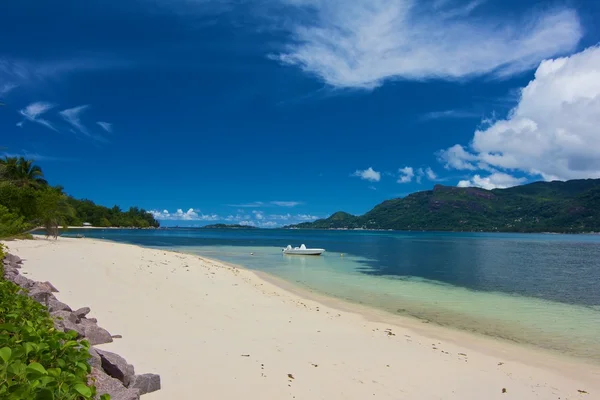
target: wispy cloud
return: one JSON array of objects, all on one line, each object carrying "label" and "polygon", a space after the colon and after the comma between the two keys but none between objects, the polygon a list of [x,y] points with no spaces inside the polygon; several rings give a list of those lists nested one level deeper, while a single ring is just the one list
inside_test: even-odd
[{"label": "wispy cloud", "polygon": [[273,206],[282,207],[294,207],[303,204],[302,202],[298,201],[271,201],[267,202],[258,201],[254,202],[238,204],[229,204],[228,206],[232,207],[247,208],[257,208]]},{"label": "wispy cloud", "polygon": [[302,202],[294,201],[271,201],[270,204],[281,207],[294,207],[302,204]]},{"label": "wispy cloud", "polygon": [[231,207],[250,208],[259,208],[264,206],[266,204],[263,202],[249,202],[251,203],[232,204],[227,205]]},{"label": "wispy cloud", "polygon": [[112,123],[111,123],[100,121],[95,122],[103,129],[107,132],[112,133],[113,128],[112,127]]},{"label": "wispy cloud", "polygon": [[83,105],[72,108],[63,110],[59,112],[60,116],[78,131],[88,136],[92,136],[87,129],[82,123],[80,118],[80,114],[84,111],[89,108],[89,105]]},{"label": "wispy cloud", "polygon": [[30,104],[19,112],[25,119],[16,124],[17,126],[22,127],[24,122],[27,121],[34,122],[44,126],[52,130],[57,131],[57,130],[48,120],[41,118],[41,116],[56,106],[52,104],[45,102],[35,102]]},{"label": "wispy cloud", "polygon": [[4,82],[4,85],[11,85],[13,89],[19,86],[34,86],[44,82],[50,79],[57,79],[76,71],[89,71],[118,68],[128,65],[128,62],[116,60],[106,55],[98,58],[83,58],[71,57],[64,59],[45,60],[33,62],[27,60],[4,57],[0,56],[0,81]]},{"label": "wispy cloud", "polygon": [[6,95],[18,86],[17,84],[11,83],[5,83],[1,85],[0,86],[0,96],[4,96]]},{"label": "wispy cloud", "polygon": [[0,157],[21,157],[38,162],[65,161],[76,161],[75,159],[69,158],[52,156],[44,155],[34,152],[30,152],[26,150],[22,150],[17,153],[6,152],[0,153]]},{"label": "wispy cloud", "polygon": [[522,17],[501,19],[498,15],[486,15],[481,12],[475,17],[471,15],[482,1],[445,1],[432,8],[432,1],[402,0],[280,0],[289,11],[282,26],[289,31],[292,39],[282,52],[270,56],[285,65],[296,66],[336,88],[350,88],[373,89],[387,80],[402,79],[414,80],[435,79],[455,80],[484,75],[499,77],[509,76],[532,68],[543,59],[574,50],[583,34],[577,13],[570,8],[547,8],[541,11],[528,13]]},{"label": "wispy cloud", "polygon": [[470,111],[462,110],[446,110],[442,111],[435,111],[424,114],[421,117],[422,120],[451,119],[460,119],[477,118],[481,118],[481,114]]},{"label": "wispy cloud", "polygon": [[350,176],[362,178],[361,179],[373,182],[379,182],[381,178],[381,173],[377,171],[376,171],[371,167],[368,168],[364,170],[357,170]]}]

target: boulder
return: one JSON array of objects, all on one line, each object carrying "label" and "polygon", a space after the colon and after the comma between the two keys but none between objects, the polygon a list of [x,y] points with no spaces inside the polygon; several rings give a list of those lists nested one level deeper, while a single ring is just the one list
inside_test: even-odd
[{"label": "boulder", "polygon": [[35,282],[19,274],[13,277],[12,277],[11,281],[22,288],[27,289],[34,285]]},{"label": "boulder", "polygon": [[82,307],[84,308],[77,309],[74,313],[78,318],[82,318],[84,317],[91,311],[89,307]]},{"label": "boulder", "polygon": [[77,323],[77,319],[76,315],[71,312],[62,310],[53,312],[51,314],[55,322],[55,327],[57,330],[61,330],[65,332],[72,330],[77,332],[79,337],[85,336],[85,330],[83,325]]},{"label": "boulder", "polygon": [[52,292],[52,286],[47,284],[39,282],[35,282],[29,290],[28,296],[40,303],[45,304]]},{"label": "boulder", "polygon": [[139,389],[141,395],[147,394],[161,389],[160,376],[156,374],[143,374],[141,375],[135,375],[132,381],[128,387],[130,388]]},{"label": "boulder", "polygon": [[104,394],[109,394],[111,399],[112,400],[140,400],[139,389],[131,389],[124,387],[122,383],[118,380],[109,376],[103,371],[97,368],[93,368],[90,377],[90,384],[94,384],[96,388],[97,398]]},{"label": "boulder", "polygon": [[102,363],[100,355],[97,352],[95,348],[91,347],[89,348],[90,358],[87,363],[93,368],[96,368],[101,369],[102,367]]},{"label": "boulder", "polygon": [[22,259],[19,257],[15,255],[11,254],[6,254],[4,260],[10,262],[8,263],[22,264]]},{"label": "boulder", "polygon": [[71,311],[71,308],[66,304],[61,302],[53,296],[48,299],[47,304],[46,304],[50,313],[52,313],[58,311]]},{"label": "boulder", "polygon": [[47,281],[45,282],[42,283],[42,284],[49,288],[52,293],[56,293],[59,292],[57,288],[49,282]]},{"label": "boulder", "polygon": [[127,387],[130,385],[135,375],[134,367],[130,364],[122,357],[114,353],[98,349],[96,349],[97,353],[101,356],[103,370],[110,376],[122,382]]},{"label": "boulder", "polygon": [[35,288],[35,282],[34,285],[29,289],[28,296],[39,303],[43,304],[45,305],[49,300],[52,295],[50,292],[48,292],[41,290]]},{"label": "boulder", "polygon": [[[84,327],[84,335],[91,345],[97,345],[102,344],[109,343],[113,342],[113,338],[109,332],[93,323],[83,323],[79,325]],[[82,320],[83,322],[87,320]]]}]

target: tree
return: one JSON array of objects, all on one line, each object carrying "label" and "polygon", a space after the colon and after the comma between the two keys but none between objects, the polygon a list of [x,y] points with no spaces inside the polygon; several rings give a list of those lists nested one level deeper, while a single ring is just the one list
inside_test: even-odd
[{"label": "tree", "polygon": [[18,186],[32,186],[37,187],[46,186],[47,182],[44,178],[44,174],[39,166],[33,164],[33,160],[27,160],[23,157],[10,157],[6,156],[4,159],[0,159],[0,172],[4,178],[14,183]]},{"label": "tree", "polygon": [[59,227],[65,224],[69,217],[74,217],[74,209],[68,204],[66,195],[60,189],[54,188],[47,188],[47,189],[39,191],[38,204],[38,222],[45,228],[47,236],[51,236],[57,239],[59,232]]}]

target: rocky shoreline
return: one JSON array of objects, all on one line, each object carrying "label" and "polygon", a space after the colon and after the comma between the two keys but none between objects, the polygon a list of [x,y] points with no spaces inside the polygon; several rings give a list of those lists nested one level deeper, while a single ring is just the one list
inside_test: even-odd
[{"label": "rocky shoreline", "polygon": [[91,310],[88,306],[74,310],[68,305],[58,300],[54,294],[59,291],[49,282],[36,282],[20,274],[20,270],[23,260],[18,256],[8,253],[3,260],[4,272],[4,278],[25,289],[28,296],[47,307],[57,330],[66,331],[76,331],[79,340],[87,340],[90,344],[90,358],[88,362],[93,369],[89,377],[90,383],[96,386],[98,397],[104,394],[109,394],[112,400],[139,400],[141,395],[159,390],[161,386],[159,374],[136,374],[133,365],[129,364],[123,357],[107,351],[95,348],[93,346],[112,342],[120,335],[112,335],[106,330],[98,326],[96,319],[87,317]]}]

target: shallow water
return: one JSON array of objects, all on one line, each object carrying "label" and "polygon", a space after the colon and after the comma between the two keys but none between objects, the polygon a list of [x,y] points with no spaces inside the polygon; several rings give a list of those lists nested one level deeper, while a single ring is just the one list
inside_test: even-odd
[{"label": "shallow water", "polygon": [[[438,324],[553,350],[566,354],[600,362],[600,236],[491,234],[341,232],[337,231],[231,230],[105,230],[97,231],[85,230],[86,236],[192,253],[263,271],[314,291],[399,314],[411,316]],[[281,248],[288,244],[297,245],[301,244],[328,249],[322,257],[287,256],[281,255]],[[82,231],[72,231],[66,235],[74,235]]]}]

